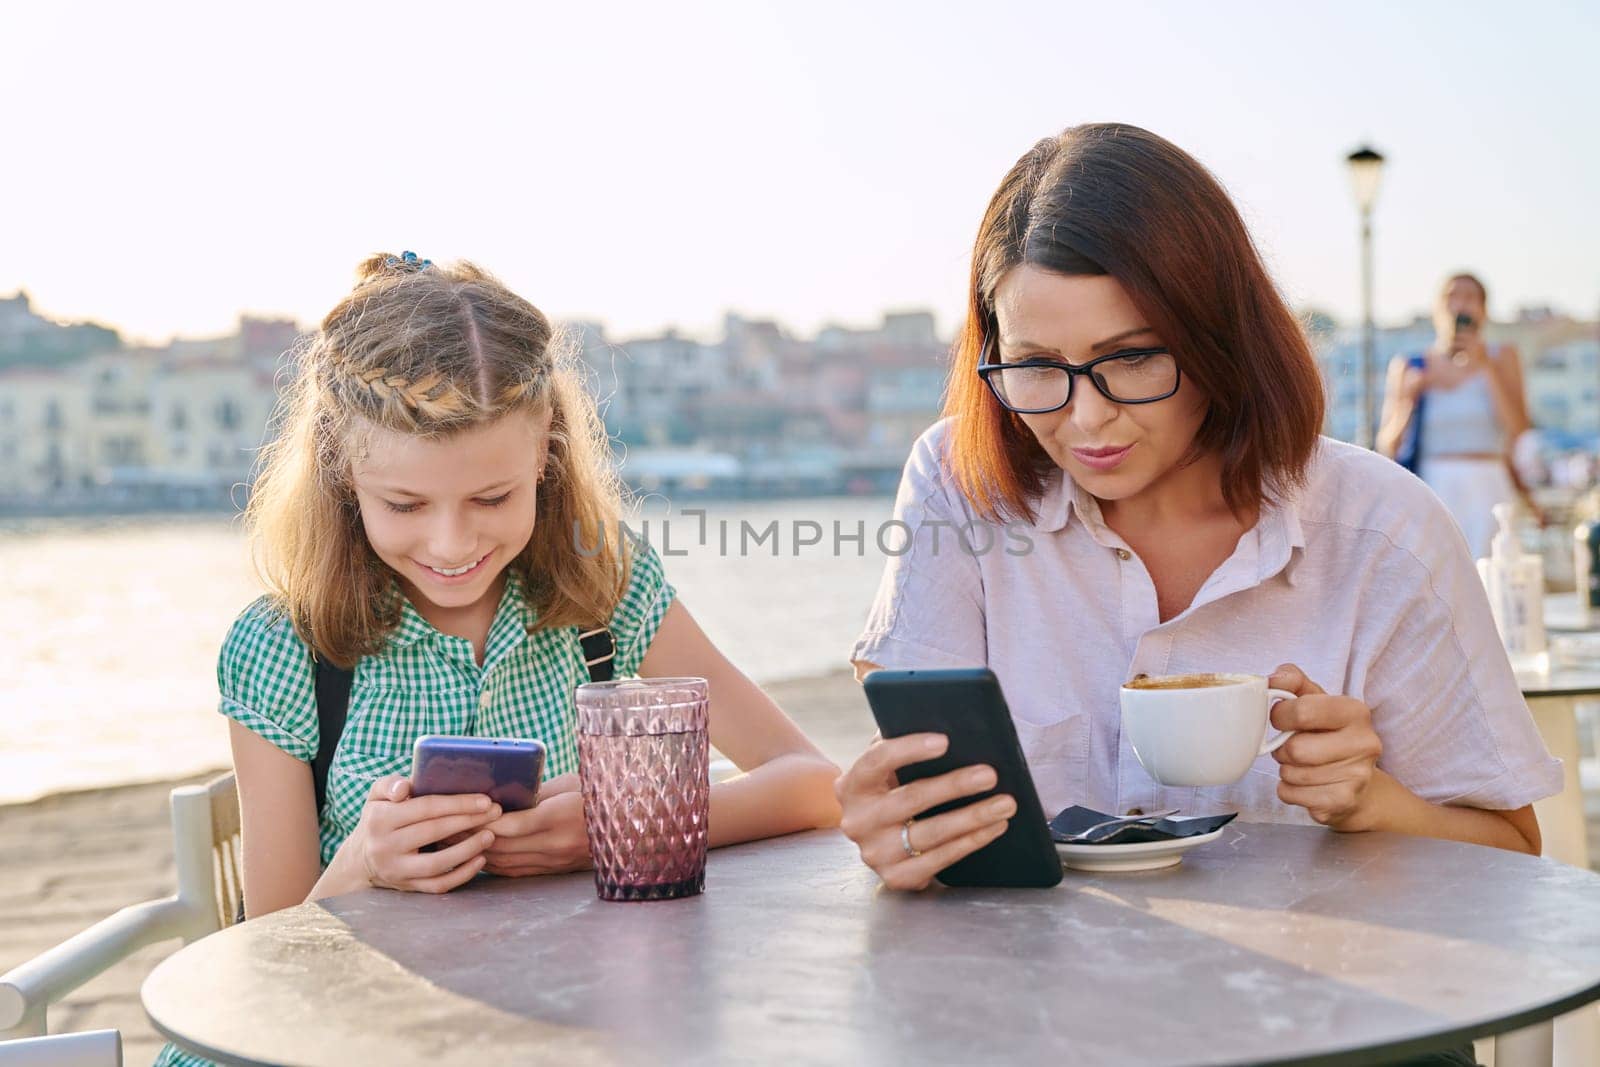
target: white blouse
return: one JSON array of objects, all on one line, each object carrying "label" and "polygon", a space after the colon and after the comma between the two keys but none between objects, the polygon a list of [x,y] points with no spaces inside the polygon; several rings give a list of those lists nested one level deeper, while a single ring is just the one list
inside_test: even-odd
[{"label": "white blouse", "polygon": [[1295,663],[1321,688],[1366,702],[1384,747],[1378,765],[1419,796],[1434,803],[1511,810],[1560,792],[1563,772],[1537,733],[1493,623],[1487,599],[1459,531],[1434,494],[1411,474],[1380,455],[1329,439],[1320,441],[1305,486],[1293,499],[1263,506],[1259,520],[1181,614],[1160,623],[1154,584],[1137,555],[1103,522],[1098,502],[1062,472],[1037,503],[1037,521],[1000,527],[978,518],[953,481],[944,457],[948,419],[921,436],[905,468],[894,513],[912,532],[906,552],[890,559],[853,658],[888,668],[989,667],[1000,680],[1047,815],[1076,803],[1107,812],[1180,808],[1186,815],[1238,811],[1244,820],[1311,823],[1308,812],[1277,799],[1278,764],[1266,755],[1234,786],[1198,788],[1161,787],[1142,770],[1120,726],[1119,687],[1136,673],[1237,672],[1268,674],[1281,663]]}]

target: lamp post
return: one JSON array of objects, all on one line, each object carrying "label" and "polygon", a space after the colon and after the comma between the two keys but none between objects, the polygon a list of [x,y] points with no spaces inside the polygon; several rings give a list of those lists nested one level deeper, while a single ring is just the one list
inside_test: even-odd
[{"label": "lamp post", "polygon": [[1384,157],[1369,146],[1364,145],[1346,156],[1354,195],[1361,217],[1362,295],[1363,330],[1361,418],[1359,444],[1370,449],[1375,445],[1375,364],[1376,360],[1375,329],[1373,318],[1373,291],[1371,215],[1381,177]]}]

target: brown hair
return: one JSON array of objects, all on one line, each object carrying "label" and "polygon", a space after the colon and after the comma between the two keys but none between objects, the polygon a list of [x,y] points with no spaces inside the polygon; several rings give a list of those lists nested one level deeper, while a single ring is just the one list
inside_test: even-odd
[{"label": "brown hair", "polygon": [[539,310],[469,262],[437,267],[429,262],[377,253],[359,265],[356,285],[301,348],[277,417],[281,433],[265,447],[246,513],[259,571],[300,636],[318,657],[344,667],[381,649],[401,616],[392,573],[366,540],[350,468],[370,428],[441,438],[517,413],[549,419],[543,479],[538,483],[537,519],[529,544],[507,568],[522,578],[540,628],[590,624],[610,618],[626,584],[625,538],[601,538],[598,551],[576,550],[575,531],[602,531],[621,516],[621,495],[601,422],[579,376],[578,362]]},{"label": "brown hair", "polygon": [[974,247],[967,320],[952,353],[945,412],[954,422],[949,457],[958,486],[979,512],[995,522],[1005,517],[1028,518],[1054,466],[1020,418],[999,404],[974,372],[985,336],[994,331],[993,298],[1001,278],[1022,263],[1067,275],[1110,275],[1120,282],[1209,404],[1193,448],[1221,456],[1223,498],[1234,511],[1248,510],[1302,482],[1323,423],[1324,395],[1320,374],[1303,329],[1274,285],[1236,209],[1217,180],[1202,165],[1175,145],[1143,129],[1119,123],[1075,126],[1037,143],[1005,176],[985,212]]}]

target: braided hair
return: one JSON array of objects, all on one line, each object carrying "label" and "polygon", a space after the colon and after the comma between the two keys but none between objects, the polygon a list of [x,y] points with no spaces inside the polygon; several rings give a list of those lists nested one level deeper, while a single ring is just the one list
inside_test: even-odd
[{"label": "braided hair", "polygon": [[[311,351],[314,373],[342,405],[375,425],[407,433],[444,433],[493,418],[518,405],[538,401],[551,374],[553,328],[542,313],[470,263],[441,268],[408,252],[402,257],[381,253],[370,256],[358,267],[356,287],[325,318]],[[495,342],[495,353],[487,351],[486,339]]]}]

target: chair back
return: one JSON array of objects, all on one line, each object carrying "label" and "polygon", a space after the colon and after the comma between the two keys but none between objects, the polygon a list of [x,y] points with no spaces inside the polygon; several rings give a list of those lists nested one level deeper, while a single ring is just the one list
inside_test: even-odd
[{"label": "chair back", "polygon": [[222,928],[233,925],[242,913],[243,899],[241,814],[235,777],[231,771],[207,784],[212,814],[212,840],[219,918]]},{"label": "chair back", "polygon": [[[23,1047],[8,1039],[37,1037],[48,1033],[47,1008],[143,946],[179,937],[188,943],[236,923],[242,905],[240,812],[234,775],[228,772],[203,785],[180,786],[170,793],[174,856],[179,891],[172,896],[130,905],[39,955],[0,975],[0,1063],[95,1064],[106,1062],[101,1052],[109,1039],[102,1037]],[[24,1054],[58,1058],[21,1061]],[[79,1047],[90,1050],[80,1057]]]},{"label": "chair back", "polygon": [[243,896],[240,811],[235,776],[230,771],[203,785],[182,787],[172,792],[172,807],[179,896],[192,907],[204,910],[206,933],[233,926],[240,912]]}]

